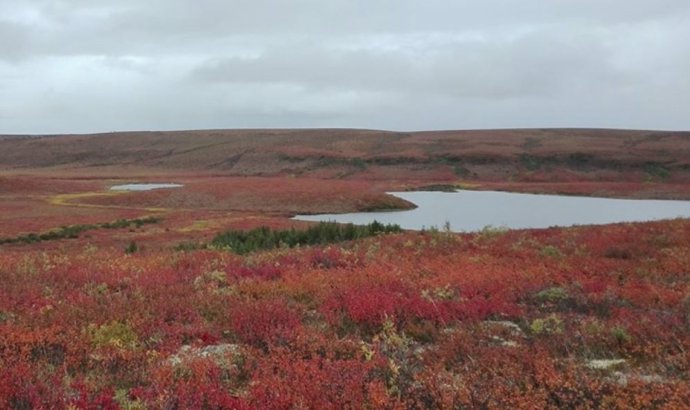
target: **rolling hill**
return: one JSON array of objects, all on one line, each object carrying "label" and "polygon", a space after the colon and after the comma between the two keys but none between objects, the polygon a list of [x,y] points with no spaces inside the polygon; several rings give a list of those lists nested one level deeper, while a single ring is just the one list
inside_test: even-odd
[{"label": "rolling hill", "polygon": [[681,181],[690,180],[690,132],[674,132],[592,129],[535,129],[403,132],[343,129],[307,129],[265,130],[253,129],[155,132],[126,132],[102,134],[41,136],[37,137],[9,136],[0,139],[0,169],[105,169],[124,166],[150,170],[183,171],[228,175],[257,176],[289,174],[345,178],[353,176],[381,179],[426,173],[438,175],[440,179],[458,178],[503,181],[508,179],[527,180],[547,176],[551,180],[638,180],[648,178]]}]

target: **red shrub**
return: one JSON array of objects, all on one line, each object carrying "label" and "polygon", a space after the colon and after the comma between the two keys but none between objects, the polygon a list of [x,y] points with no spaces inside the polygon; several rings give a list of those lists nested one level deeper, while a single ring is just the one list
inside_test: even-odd
[{"label": "red shrub", "polygon": [[295,331],[301,324],[300,315],[288,307],[285,301],[278,300],[255,300],[236,303],[229,307],[229,314],[232,319],[232,330],[242,342],[265,347],[270,344],[277,344],[284,343],[292,339]]}]

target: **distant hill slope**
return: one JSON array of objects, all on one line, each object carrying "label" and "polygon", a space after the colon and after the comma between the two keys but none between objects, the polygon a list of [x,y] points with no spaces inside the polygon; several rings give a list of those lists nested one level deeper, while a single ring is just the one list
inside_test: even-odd
[{"label": "distant hill slope", "polygon": [[310,174],[345,177],[357,174],[388,175],[386,170],[405,172],[451,172],[462,178],[501,179],[516,175],[527,176],[536,174],[565,172],[574,175],[587,175],[591,178],[608,178],[607,174],[644,173],[651,177],[690,179],[690,132],[673,132],[591,129],[536,129],[400,132],[342,129],[288,129],[284,130],[215,130],[159,132],[127,132],[89,135],[67,135],[26,138],[15,136],[0,138],[0,169],[112,167],[127,166],[161,169],[218,172],[231,175]]}]

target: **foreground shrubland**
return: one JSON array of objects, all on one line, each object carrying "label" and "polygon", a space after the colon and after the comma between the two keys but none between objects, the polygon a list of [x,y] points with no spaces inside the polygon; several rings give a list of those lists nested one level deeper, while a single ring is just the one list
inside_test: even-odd
[{"label": "foreground shrubland", "polygon": [[690,408],[690,222],[679,220],[666,222],[528,231],[489,230],[468,236],[437,232],[392,234],[327,246],[253,252],[244,256],[218,250],[152,251],[125,254],[120,250],[85,246],[79,253],[7,248],[0,253],[0,408],[169,408],[543,408],[572,407]]}]

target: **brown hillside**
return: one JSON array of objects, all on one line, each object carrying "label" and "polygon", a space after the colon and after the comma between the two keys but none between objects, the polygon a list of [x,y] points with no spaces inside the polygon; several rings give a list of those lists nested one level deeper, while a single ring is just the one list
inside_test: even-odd
[{"label": "brown hillside", "polygon": [[385,178],[410,174],[436,174],[441,180],[456,177],[464,179],[501,180],[508,178],[562,180],[610,180],[652,178],[690,180],[690,132],[671,132],[583,129],[538,129],[459,131],[400,132],[340,129],[293,129],[289,130],[222,130],[155,132],[127,132],[106,134],[0,138],[0,169],[58,168],[63,169],[133,167],[147,169],[205,172],[229,175],[261,175],[292,174],[328,177],[348,177],[352,175],[371,178]]}]

